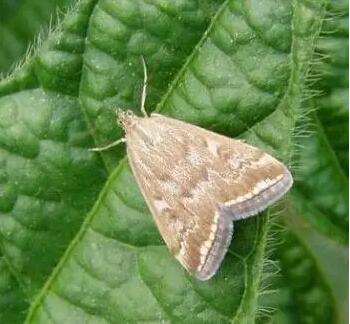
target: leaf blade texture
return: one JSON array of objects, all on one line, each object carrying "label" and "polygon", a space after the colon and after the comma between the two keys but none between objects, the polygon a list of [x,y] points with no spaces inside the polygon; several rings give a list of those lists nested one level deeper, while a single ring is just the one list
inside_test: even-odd
[{"label": "leaf blade texture", "polygon": [[[49,251],[35,236],[10,235],[15,249],[5,245],[9,229],[4,221],[0,224],[1,246],[8,261],[17,271],[15,277],[23,283],[24,290],[32,304],[26,323],[47,323],[69,319],[73,323],[90,320],[98,323],[136,321],[199,323],[254,322],[264,257],[268,223],[268,215],[237,224],[235,238],[222,270],[212,282],[202,284],[187,276],[166,250],[129,171],[122,147],[99,156],[88,153],[87,148],[93,144],[86,130],[90,132],[96,145],[104,144],[123,135],[114,122],[114,106],[138,109],[137,87],[143,75],[139,55],[143,54],[149,66],[150,76],[148,107],[164,114],[196,124],[229,136],[240,137],[286,161],[290,159],[293,143],[292,135],[302,95],[304,79],[323,17],[323,7],[315,1],[296,1],[293,5],[280,1],[253,2],[233,1],[218,2],[176,1],[157,2],[93,1],[84,0],[67,16],[60,27],[44,44],[40,51],[19,70],[0,83],[1,113],[11,115],[18,109],[21,123],[31,129],[37,124],[39,135],[48,123],[58,144],[38,151],[50,153],[52,172],[36,174],[39,179],[49,179],[50,190],[43,191],[53,200],[64,193],[79,192],[72,208],[81,212],[66,214],[64,208],[55,215],[52,211],[45,213],[59,221],[63,214],[70,220],[75,219],[75,227],[64,222],[44,233],[60,237],[52,247],[51,259],[38,260]],[[13,153],[25,155],[29,165],[38,150],[37,138],[27,137],[22,129],[20,135],[3,132],[3,147]],[[12,210],[13,190],[2,206]],[[28,213],[29,224],[36,224],[37,211]],[[63,177],[62,166],[69,165],[70,181]],[[11,185],[16,181],[27,189],[24,177],[10,179]],[[109,177],[98,199],[97,194],[107,172]],[[69,154],[79,146],[79,160]],[[15,146],[18,137],[25,143],[24,147]],[[82,224],[82,220],[93,203],[94,207]],[[19,244],[33,243],[28,250]],[[76,126],[67,129],[68,120]],[[41,290],[33,302],[33,297],[42,285]],[[49,174],[57,174],[53,182]],[[45,187],[41,183],[32,189]],[[39,102],[38,113],[33,110]],[[50,139],[50,132],[43,134]],[[35,199],[41,196],[33,192]]]}]

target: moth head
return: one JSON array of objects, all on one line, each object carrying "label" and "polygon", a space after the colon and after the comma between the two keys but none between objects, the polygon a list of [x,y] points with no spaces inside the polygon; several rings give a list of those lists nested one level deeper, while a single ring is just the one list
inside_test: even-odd
[{"label": "moth head", "polygon": [[117,118],[117,122],[125,131],[133,125],[138,117],[131,111],[130,110],[126,110],[126,111],[119,108],[116,111]]}]

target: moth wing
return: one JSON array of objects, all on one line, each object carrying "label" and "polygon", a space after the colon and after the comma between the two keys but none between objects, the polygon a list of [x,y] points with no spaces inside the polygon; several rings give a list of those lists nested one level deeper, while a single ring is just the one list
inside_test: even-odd
[{"label": "moth wing", "polygon": [[288,191],[292,184],[292,178],[287,168],[280,162],[261,150],[240,141],[234,140],[186,123],[159,115],[153,115],[149,118],[142,118],[126,132],[128,158],[133,172],[162,236],[170,250],[187,270],[202,280],[207,280],[215,274],[226,253],[231,241],[233,230],[233,220],[241,219],[258,213],[276,201]]}]

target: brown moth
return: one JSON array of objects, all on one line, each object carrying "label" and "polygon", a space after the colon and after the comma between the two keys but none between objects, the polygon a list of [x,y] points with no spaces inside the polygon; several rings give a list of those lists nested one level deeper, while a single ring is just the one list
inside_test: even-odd
[{"label": "brown moth", "polygon": [[145,75],[141,109],[145,117],[139,117],[130,112],[118,111],[118,120],[125,132],[125,138],[117,141],[105,147],[92,150],[103,150],[123,142],[127,142],[127,157],[133,173],[161,234],[170,251],[190,273],[200,280],[208,280],[216,273],[226,253],[232,238],[234,221],[258,214],[283,196],[290,188],[293,182],[291,174],[283,164],[262,150],[247,144],[177,120],[157,114],[152,114],[148,117],[144,109],[145,87],[147,80],[146,67],[143,61]]}]

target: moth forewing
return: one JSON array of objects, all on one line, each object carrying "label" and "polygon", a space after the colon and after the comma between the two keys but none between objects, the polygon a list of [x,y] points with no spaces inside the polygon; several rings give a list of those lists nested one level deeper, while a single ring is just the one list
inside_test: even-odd
[{"label": "moth forewing", "polygon": [[177,120],[156,114],[142,118],[127,114],[121,116],[126,135],[128,158],[134,175],[164,240],[170,250],[187,270],[202,280],[207,280],[215,274],[230,244],[233,231],[233,221],[256,214],[272,204],[288,191],[292,184],[292,178],[288,170],[281,162],[259,149],[244,143]]}]

